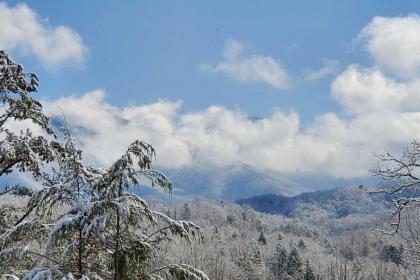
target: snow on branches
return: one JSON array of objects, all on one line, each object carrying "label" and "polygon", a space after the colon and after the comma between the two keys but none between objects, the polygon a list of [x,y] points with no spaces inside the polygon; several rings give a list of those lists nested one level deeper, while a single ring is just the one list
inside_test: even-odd
[{"label": "snow on branches", "polygon": [[[42,189],[32,194],[20,218],[12,224],[6,218],[0,225],[0,272],[0,279],[6,278],[27,280],[50,279],[72,280],[77,279],[164,279],[184,279],[207,280],[208,278],[203,272],[185,264],[170,264],[159,269],[153,269],[153,259],[160,248],[159,243],[171,241],[176,236],[189,242],[195,239],[203,241],[203,233],[199,227],[189,221],[178,221],[151,209],[142,198],[129,190],[140,187],[146,184],[172,192],[172,182],[162,173],[154,169],[152,163],[156,155],[152,145],[138,140],[131,143],[124,154],[107,169],[101,169],[86,165],[69,126],[62,128],[64,139],[57,139],[49,125],[48,117],[43,114],[41,104],[29,95],[37,90],[38,80],[37,75],[24,73],[23,67],[12,62],[5,52],[0,51],[0,176],[16,171],[28,172],[43,185]],[[16,132],[8,128],[7,121],[30,121],[45,131],[44,136],[35,136],[31,130]],[[48,140],[52,136],[56,138]]]}]

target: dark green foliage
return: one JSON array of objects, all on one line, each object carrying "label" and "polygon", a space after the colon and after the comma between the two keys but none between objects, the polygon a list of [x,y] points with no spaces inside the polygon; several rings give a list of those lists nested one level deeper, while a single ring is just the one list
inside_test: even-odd
[{"label": "dark green foliage", "polygon": [[301,258],[296,248],[293,248],[290,252],[288,256],[285,270],[289,276],[297,276],[301,274],[302,273],[303,263]]},{"label": "dark green foliage", "polygon": [[398,265],[402,264],[403,260],[403,251],[404,251],[402,246],[398,247],[397,247],[393,245],[386,245],[382,248],[381,255],[381,256],[385,262],[392,262]]},{"label": "dark green foliage", "polygon": [[190,220],[191,218],[191,210],[188,204],[186,202],[183,207],[183,211],[181,215],[181,218],[185,220]]},{"label": "dark green foliage", "polygon": [[0,105],[4,106],[5,112],[0,117],[0,128],[3,127],[7,120],[13,119],[16,120],[30,120],[44,129],[51,134],[53,132],[49,127],[48,119],[43,112],[41,103],[30,96],[30,93],[37,92],[38,82],[38,77],[33,73],[25,73],[22,66],[13,62],[9,57],[6,52],[0,50]]},{"label": "dark green foliage", "polygon": [[264,245],[267,245],[267,240],[265,236],[263,231],[262,230],[258,239],[259,242]]},{"label": "dark green foliage", "polygon": [[21,185],[17,185],[11,186],[8,185],[4,187],[3,188],[0,192],[0,195],[9,194],[11,194],[19,196],[28,196],[28,197],[32,196],[33,192],[30,188]]},{"label": "dark green foliage", "polygon": [[25,73],[22,66],[14,63],[4,51],[0,51],[0,106],[2,110],[0,117],[0,176],[11,172],[15,169],[23,172],[28,171],[32,172],[35,178],[39,178],[45,175],[42,169],[43,163],[54,161],[54,149],[50,145],[50,141],[42,136],[34,136],[31,131],[27,130],[18,132],[12,131],[6,126],[9,121],[23,121],[28,120],[40,127],[49,134],[54,134],[49,126],[48,119],[43,112],[40,102],[32,98],[30,94],[37,90],[38,83],[38,79],[36,75],[31,73]]},{"label": "dark green foliage", "polygon": [[304,276],[304,280],[316,280],[315,275],[311,266],[308,260],[307,259],[305,266]]},{"label": "dark green foliage", "polygon": [[285,248],[284,248],[279,244],[278,244],[275,251],[273,256],[271,256],[270,261],[269,267],[275,278],[276,279],[284,279],[287,273],[286,271],[287,257],[287,252]]},{"label": "dark green foliage", "polygon": [[304,249],[306,246],[305,242],[301,239],[300,241],[299,239],[298,246],[299,248]]}]

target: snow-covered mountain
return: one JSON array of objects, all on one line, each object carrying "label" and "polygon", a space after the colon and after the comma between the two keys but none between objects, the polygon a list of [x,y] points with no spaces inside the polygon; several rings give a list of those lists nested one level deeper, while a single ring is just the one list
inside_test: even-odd
[{"label": "snow-covered mountain", "polygon": [[350,188],[339,188],[328,190],[309,192],[290,197],[276,194],[268,194],[241,199],[236,202],[242,205],[247,205],[260,212],[275,214],[280,214],[289,217],[294,217],[301,214],[302,211],[310,209],[315,216],[315,211],[326,211],[329,217],[334,218],[341,218],[352,214],[363,215],[382,212],[386,209],[385,200],[383,195],[370,195],[356,187]]}]

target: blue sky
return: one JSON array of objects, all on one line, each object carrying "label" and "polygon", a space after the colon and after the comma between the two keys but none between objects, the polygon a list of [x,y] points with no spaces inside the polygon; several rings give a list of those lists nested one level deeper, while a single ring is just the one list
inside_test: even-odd
[{"label": "blue sky", "polygon": [[[105,88],[111,104],[124,105],[129,102],[146,103],[159,99],[184,100],[183,110],[203,109],[211,104],[218,104],[232,108],[238,105],[251,115],[266,116],[272,113],[273,108],[295,108],[305,121],[310,121],[317,113],[329,110],[338,111],[337,105],[328,98],[330,77],[317,82],[304,82],[300,79],[305,68],[317,69],[321,67],[321,58],[338,59],[342,68],[351,62],[370,64],[369,60],[358,44],[351,41],[374,16],[402,16],[418,11],[420,4],[415,1],[367,1],[266,1],[258,3],[254,1],[136,1],[76,1],[66,2],[44,1],[28,1],[27,4],[43,18],[47,18],[52,26],[67,25],[79,33],[90,50],[82,68],[68,68],[49,73],[32,57],[20,56],[18,52],[12,52],[27,68],[40,74],[42,83],[40,94],[49,97],[82,93],[97,88]],[[269,55],[282,63],[296,80],[292,88],[281,92],[263,84],[249,85],[240,84],[223,77],[212,77],[197,70],[201,63],[219,60],[225,41],[231,38],[238,40],[249,46],[251,52]],[[8,1],[11,7],[20,1]]]},{"label": "blue sky", "polygon": [[420,91],[416,89],[420,79],[420,34],[419,2],[414,1],[250,1],[29,1],[6,1],[0,7],[0,47],[4,48],[29,71],[38,73],[41,80],[39,95],[44,101],[47,113],[54,117],[64,112],[75,127],[83,127],[78,135],[89,159],[107,165],[129,141],[137,137],[151,142],[158,148],[158,164],[167,169],[201,168],[211,171],[239,166],[250,166],[266,174],[274,173],[293,180],[302,177],[306,188],[310,188],[311,175],[318,183],[323,180],[357,180],[369,176],[369,168],[375,164],[373,153],[384,150],[399,151],[407,142],[420,137]]}]

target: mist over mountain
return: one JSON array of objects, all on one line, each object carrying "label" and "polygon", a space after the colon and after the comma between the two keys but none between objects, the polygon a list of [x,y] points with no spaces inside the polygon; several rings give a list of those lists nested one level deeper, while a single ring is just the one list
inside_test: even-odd
[{"label": "mist over mountain", "polygon": [[[165,173],[171,180],[174,188],[173,195],[185,199],[192,198],[215,199],[222,199],[228,201],[234,201],[254,196],[258,196],[268,194],[275,194],[286,197],[294,196],[305,193],[321,190],[329,190],[338,187],[342,187],[357,186],[361,184],[371,184],[371,178],[351,179],[329,178],[312,174],[301,174],[295,176],[264,170],[258,170],[250,166],[244,165],[237,165],[230,168],[207,168],[203,167],[174,169],[163,169]],[[151,188],[143,191],[148,194],[156,193]]]},{"label": "mist over mountain", "polygon": [[239,166],[228,169],[193,168],[176,170],[167,170],[166,173],[171,179],[174,186],[174,191],[176,195],[185,196],[193,195],[205,198],[218,198],[233,201],[240,198],[267,193],[281,193],[287,195],[291,195],[310,190],[304,186],[280,174],[274,173],[262,172],[247,166]]},{"label": "mist over mountain", "polygon": [[386,209],[386,201],[383,195],[370,195],[363,191],[355,187],[350,187],[346,188],[339,188],[328,190],[309,192],[290,197],[277,194],[267,194],[236,200],[239,205],[247,205],[260,212],[283,215],[289,217],[295,217],[301,215],[303,211],[311,211],[315,217],[316,212],[326,212],[330,218],[342,218],[351,215],[366,215],[376,213],[383,213]]}]

